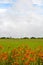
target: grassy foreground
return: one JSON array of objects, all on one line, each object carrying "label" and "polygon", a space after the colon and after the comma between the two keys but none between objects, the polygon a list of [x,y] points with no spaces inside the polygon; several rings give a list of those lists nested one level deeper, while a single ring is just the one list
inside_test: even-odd
[{"label": "grassy foreground", "polygon": [[31,48],[33,49],[38,47],[39,46],[43,46],[43,39],[0,39],[0,45],[1,45],[4,47],[4,51],[8,50],[9,45],[10,46],[10,50],[14,48],[17,48],[18,46],[25,45],[23,46],[27,45]]},{"label": "grassy foreground", "polygon": [[0,39],[0,65],[43,65],[43,39]]}]

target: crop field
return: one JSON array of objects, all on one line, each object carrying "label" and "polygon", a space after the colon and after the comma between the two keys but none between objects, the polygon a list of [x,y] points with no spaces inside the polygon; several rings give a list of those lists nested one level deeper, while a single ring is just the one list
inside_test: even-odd
[{"label": "crop field", "polygon": [[0,39],[0,46],[1,44],[4,48],[4,50],[8,50],[7,49],[10,45],[10,50],[19,46],[24,45],[24,46],[27,45],[31,48],[33,49],[38,47],[39,46],[43,46],[43,39]]},{"label": "crop field", "polygon": [[0,39],[0,65],[43,65],[43,39]]}]

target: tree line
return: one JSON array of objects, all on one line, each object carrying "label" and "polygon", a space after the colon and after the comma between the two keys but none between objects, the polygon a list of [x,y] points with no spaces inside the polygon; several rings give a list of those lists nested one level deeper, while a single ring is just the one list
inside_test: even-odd
[{"label": "tree line", "polygon": [[43,37],[36,37],[38,38],[34,37],[29,37],[31,38],[28,37],[18,38],[6,37],[0,37],[0,39],[43,39]]}]

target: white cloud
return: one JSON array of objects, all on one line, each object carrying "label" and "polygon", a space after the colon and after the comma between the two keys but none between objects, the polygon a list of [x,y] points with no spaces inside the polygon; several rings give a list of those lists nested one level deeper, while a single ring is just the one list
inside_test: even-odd
[{"label": "white cloud", "polygon": [[[30,37],[30,36],[35,36],[38,37],[38,36],[43,36],[43,16],[42,15],[36,14],[37,13],[31,10],[37,10],[37,9],[40,10],[40,9],[37,8],[34,8],[32,7],[32,1],[31,0],[18,0],[18,1],[16,1],[15,3],[13,3],[12,7],[11,7],[6,10],[6,9],[4,10],[2,9],[2,10],[0,10],[0,14],[2,14],[2,16],[0,16],[0,30],[2,30],[0,31],[0,36],[24,37],[23,36],[29,36]],[[35,1],[35,0],[33,2],[35,4],[35,3],[41,4],[39,3],[39,0],[38,1]],[[33,9],[32,8],[33,8]]]},{"label": "white cloud", "polygon": [[36,4],[41,5],[42,4],[42,0],[32,0],[33,4]]},{"label": "white cloud", "polygon": [[11,2],[11,0],[0,0],[0,3],[7,3]]},{"label": "white cloud", "polygon": [[2,14],[6,12],[8,10],[6,9],[0,9],[0,14]]}]

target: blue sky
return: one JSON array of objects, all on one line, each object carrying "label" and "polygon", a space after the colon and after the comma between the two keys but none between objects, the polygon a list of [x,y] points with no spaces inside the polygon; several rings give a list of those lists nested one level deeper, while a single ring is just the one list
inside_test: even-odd
[{"label": "blue sky", "polygon": [[18,0],[0,0],[0,8],[5,8],[12,7],[13,4],[11,4],[17,1]]},{"label": "blue sky", "polygon": [[38,14],[43,15],[43,5],[40,5],[40,6],[37,4],[33,4],[33,9],[34,7],[33,11]]},{"label": "blue sky", "polygon": [[43,0],[33,0],[33,4],[32,5],[34,9],[33,10],[34,12],[38,14],[43,15]]},{"label": "blue sky", "polygon": [[[39,2],[39,0],[38,1],[33,0],[33,3],[32,6],[34,9],[33,9],[33,12],[37,13],[37,14],[43,15],[43,1],[40,0],[41,1],[41,3]],[[4,0],[1,0],[1,3],[0,3],[0,10],[1,8],[3,9],[4,8],[5,9],[6,8],[12,7],[13,5],[15,5],[14,8],[17,6],[14,3],[16,3],[19,2],[19,0],[13,0],[8,2],[10,2],[2,3]],[[28,5],[25,4],[25,3],[21,5],[25,8],[25,10],[28,10],[29,9],[30,10],[28,7]],[[18,12],[18,10],[15,10],[16,12]],[[13,11],[10,11],[10,12],[13,12]],[[23,2],[22,3],[23,3]],[[32,10],[32,9],[31,9]]]},{"label": "blue sky", "polygon": [[[43,14],[43,5],[42,2],[41,3],[39,2],[39,3],[37,3],[39,0],[38,1],[35,1],[35,0],[32,1],[34,2],[32,5],[33,8],[35,8],[33,9],[33,12],[37,13],[37,14],[41,14],[42,15]],[[12,1],[10,1],[8,3],[6,2],[6,3],[2,3],[4,0],[1,0],[1,3],[0,3],[0,8],[2,8],[2,9],[4,8],[5,9],[6,8],[12,7],[14,5],[14,9],[16,6],[14,3],[20,2],[20,3],[22,2],[23,3],[22,1],[21,2],[19,0],[17,1],[17,0],[12,0]],[[28,5],[27,5],[24,3],[24,4],[22,4],[22,9],[24,7],[25,10],[28,10],[28,9],[31,10],[28,8]],[[16,12],[18,12],[18,10],[15,10]],[[13,11],[10,11],[10,12],[13,12]],[[32,10],[32,9],[31,9]]]},{"label": "blue sky", "polygon": [[29,36],[29,37],[33,36],[38,37],[39,36],[43,36],[43,7],[42,0],[1,0],[0,3],[0,28],[1,32],[0,30],[0,36],[7,36],[18,37]]},{"label": "blue sky", "polygon": [[13,6],[9,3],[0,3],[0,8],[7,8]]}]

